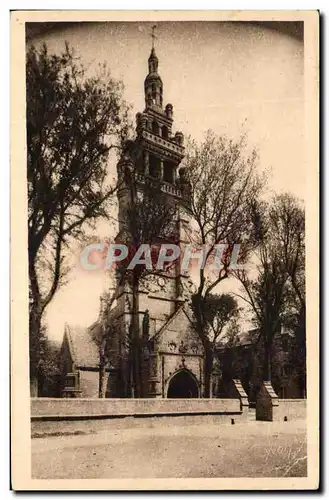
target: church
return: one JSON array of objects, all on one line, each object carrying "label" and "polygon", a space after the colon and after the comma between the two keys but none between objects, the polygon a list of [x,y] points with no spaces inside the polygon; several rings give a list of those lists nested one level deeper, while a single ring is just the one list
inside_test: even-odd
[{"label": "church", "polygon": [[[109,308],[102,298],[99,319],[87,329],[66,324],[60,355],[60,397],[96,398],[100,397],[117,398],[204,398],[204,348],[193,325],[193,315],[188,303],[192,281],[188,272],[178,262],[168,270],[155,271],[144,277],[134,295],[129,276],[117,282],[115,303]],[[145,192],[146,181],[155,179],[166,202],[176,204],[175,234],[175,243],[182,248],[188,241],[186,231],[189,225],[183,206],[189,195],[189,186],[186,176],[186,167],[181,165],[184,155],[184,136],[180,131],[173,132],[173,104],[163,104],[163,83],[158,71],[159,62],[153,45],[148,61],[148,73],[144,82],[145,110],[136,114],[136,138],[132,141],[127,141],[117,165],[118,183],[122,186],[118,191],[118,209],[119,229],[116,241],[120,242],[127,231],[126,209],[131,199],[131,186],[139,194]],[[249,397],[253,401],[262,380],[260,369],[261,362],[255,358],[253,341],[248,338],[249,332],[244,332],[235,348],[220,347],[216,350],[211,383],[212,397],[227,397],[224,380],[240,379]],[[287,332],[278,332],[276,362],[277,373],[273,373],[273,383],[276,391],[283,397],[305,397],[299,381],[301,377],[296,368],[292,369],[288,362],[290,349],[285,348]],[[137,330],[139,395],[136,390],[136,377],[134,371],[135,355],[130,340],[132,330]],[[133,295],[138,305],[132,315]],[[232,365],[233,357],[237,361]]]},{"label": "church", "polygon": [[[141,338],[140,375],[144,398],[201,398],[204,392],[204,357],[202,344],[193,326],[192,313],[188,305],[188,284],[191,280],[187,272],[181,270],[179,263],[168,272],[154,272],[138,290],[138,306],[139,334]],[[158,71],[159,62],[153,45],[148,61],[148,73],[144,81],[145,109],[136,115],[136,138],[125,148],[117,165],[118,179],[124,180],[125,171],[135,172],[137,190],[143,190],[144,179],[155,178],[160,182],[161,191],[169,200],[174,198],[178,211],[176,242],[182,246],[188,221],[179,207],[181,202],[188,193],[188,184],[185,177],[185,168],[180,165],[184,155],[184,135],[180,132],[173,132],[173,104],[163,105],[163,83]],[[131,383],[130,349],[125,340],[132,321],[131,310],[131,288],[128,279],[121,284],[115,305],[104,323],[101,313],[99,321],[85,329],[66,325],[61,351],[61,397],[98,398],[100,393],[100,366],[102,354],[100,338],[106,336],[106,325],[115,325],[114,334],[107,336],[111,338],[104,370],[106,397],[137,397]],[[124,215],[129,189],[120,189],[118,197],[119,235],[125,231]],[[129,153],[133,148],[134,154]]]}]

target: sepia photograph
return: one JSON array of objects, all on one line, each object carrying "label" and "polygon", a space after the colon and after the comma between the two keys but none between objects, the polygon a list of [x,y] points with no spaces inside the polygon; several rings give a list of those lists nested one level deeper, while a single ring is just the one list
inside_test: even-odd
[{"label": "sepia photograph", "polygon": [[12,13],[12,249],[12,346],[12,453],[14,489],[316,489],[318,485],[319,384],[318,237],[318,13],[309,11],[169,12],[16,11]]}]

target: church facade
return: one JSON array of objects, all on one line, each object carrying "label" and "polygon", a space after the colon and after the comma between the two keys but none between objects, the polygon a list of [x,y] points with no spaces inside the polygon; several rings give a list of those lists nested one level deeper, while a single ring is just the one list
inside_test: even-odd
[{"label": "church facade", "polygon": [[[144,279],[138,290],[138,309],[139,333],[141,337],[140,372],[143,397],[158,398],[198,398],[204,395],[204,361],[203,346],[193,326],[192,313],[188,305],[187,292],[190,279],[187,272],[182,272],[178,262],[169,272],[161,271],[152,273]],[[160,184],[162,193],[177,206],[176,240],[181,246],[186,240],[186,229],[188,222],[180,209],[181,202],[188,194],[188,184],[185,178],[185,168],[180,165],[184,155],[184,135],[180,132],[173,133],[173,104],[163,105],[163,83],[158,71],[158,59],[153,46],[148,61],[148,73],[144,81],[145,109],[136,115],[136,139],[128,143],[117,165],[118,177],[123,186],[118,195],[119,215],[119,241],[126,230],[125,209],[131,195],[129,184],[124,185],[127,172],[133,175],[137,191],[142,191],[145,179],[156,179]],[[61,393],[65,397],[97,397],[99,388],[100,344],[97,340],[104,334],[105,325],[115,325],[115,334],[111,335],[108,360],[105,369],[107,397],[135,397],[131,373],[131,354],[126,342],[132,319],[131,305],[132,291],[129,279],[120,284],[115,307],[111,310],[106,322],[99,321],[87,329],[66,327],[61,353],[62,367]]]}]

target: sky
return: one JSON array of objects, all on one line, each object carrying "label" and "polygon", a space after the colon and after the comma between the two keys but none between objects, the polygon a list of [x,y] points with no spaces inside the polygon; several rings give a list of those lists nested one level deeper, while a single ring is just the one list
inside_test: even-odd
[{"label": "sky", "polygon": [[[303,200],[305,180],[304,157],[304,98],[303,77],[304,61],[302,40],[281,30],[268,29],[265,25],[239,22],[161,22],[157,24],[156,52],[159,59],[159,70],[164,86],[164,105],[169,102],[174,105],[174,131],[179,130],[200,142],[206,130],[211,129],[219,135],[225,134],[234,139],[247,131],[250,148],[257,148],[259,153],[259,169],[270,170],[269,192],[290,191]],[[147,71],[147,61],[151,46],[151,28],[153,23],[142,22],[108,23],[69,23],[44,32],[32,40],[36,44],[46,41],[50,52],[61,52],[67,40],[90,74],[97,71],[98,64],[106,61],[113,77],[123,80],[125,86],[124,97],[133,107],[133,114],[144,109],[144,91],[143,84]],[[50,338],[61,341],[65,323],[88,326],[96,320],[99,312],[99,296],[109,285],[108,280],[102,273],[82,272],[77,268],[72,269],[69,283],[64,288],[60,289],[47,309],[45,318]],[[98,227],[99,238],[109,235],[114,229],[103,224]],[[114,164],[110,164],[109,170],[114,169]]]}]

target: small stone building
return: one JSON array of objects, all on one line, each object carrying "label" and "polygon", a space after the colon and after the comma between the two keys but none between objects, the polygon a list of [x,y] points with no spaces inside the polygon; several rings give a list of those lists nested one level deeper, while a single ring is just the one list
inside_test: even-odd
[{"label": "small stone building", "polygon": [[79,327],[73,327],[66,325],[60,355],[61,387],[61,395],[64,397],[98,397],[99,381],[99,349],[92,336],[91,330]]}]

